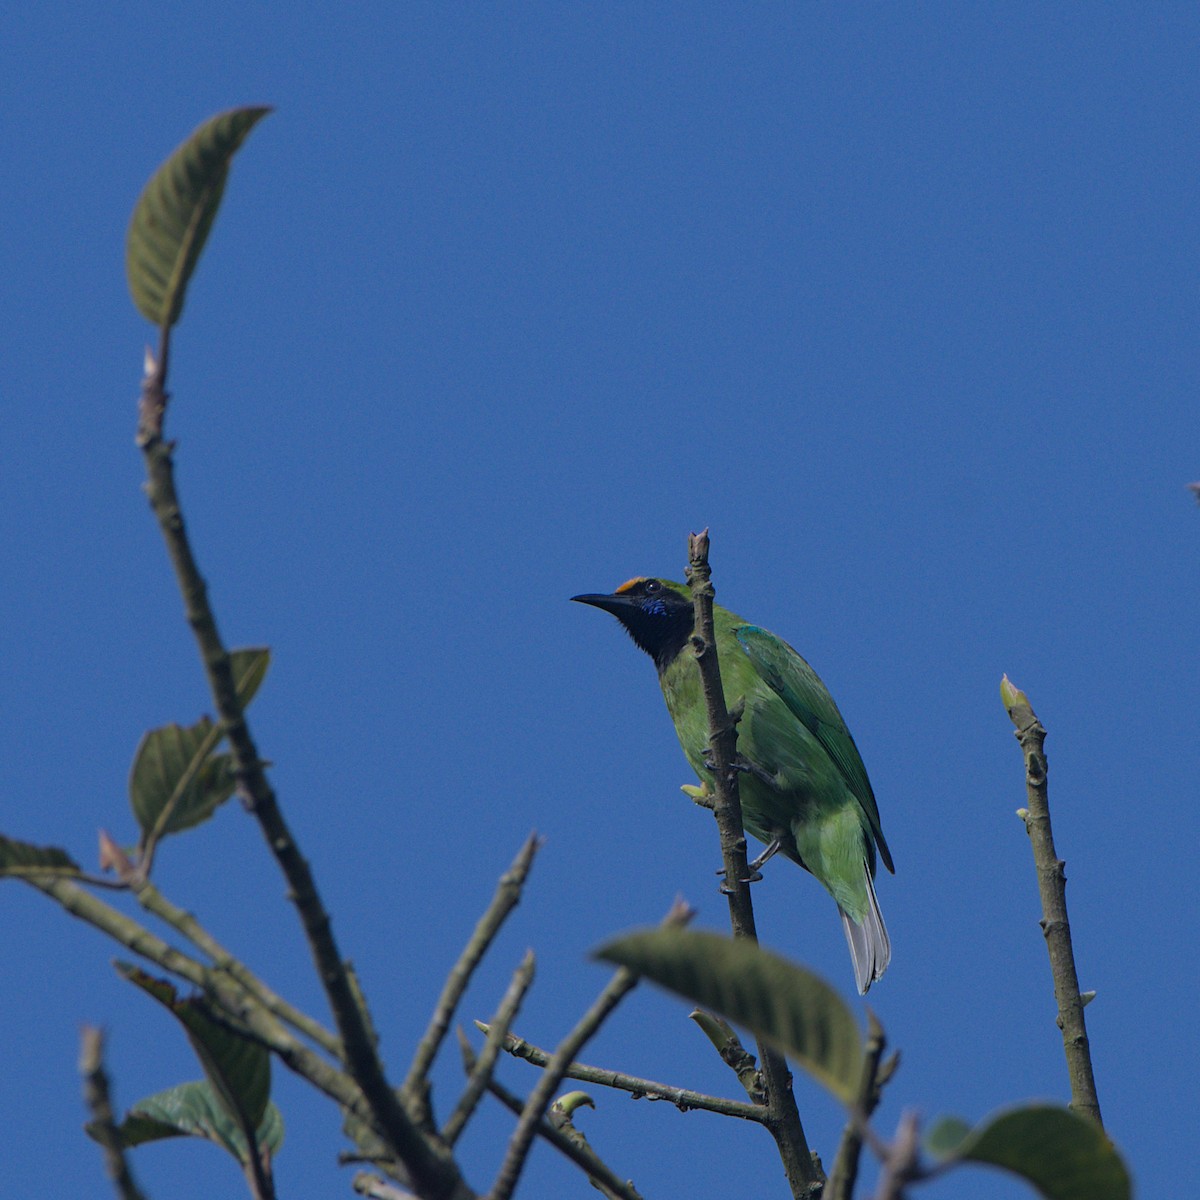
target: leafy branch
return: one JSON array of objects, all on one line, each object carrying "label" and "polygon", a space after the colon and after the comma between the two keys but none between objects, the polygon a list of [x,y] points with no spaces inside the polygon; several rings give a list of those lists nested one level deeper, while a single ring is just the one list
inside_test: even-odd
[{"label": "leafy branch", "polygon": [[[245,713],[268,668],[268,650],[226,648],[185,526],[174,474],[175,446],[164,438],[171,334],[225,189],[232,158],[269,108],[232,109],[202,124],[153,175],[134,210],[127,246],[127,275],[136,306],[159,330],[157,353],[147,352],[136,429],[147,489],[205,670],[216,717],[151,730],[137,747],[129,795],[142,838],[132,851],[101,835],[100,864],[116,878],[87,875],[66,851],[0,837],[0,877],[17,878],[194,991],[181,995],[175,983],[121,962],[120,974],[168,1010],[186,1032],[205,1076],[144,1098],[118,1123],[112,1111],[99,1031],[85,1029],[80,1060],[92,1134],[104,1149],[106,1168],[121,1200],[141,1200],[125,1157],[128,1148],[167,1137],[205,1137],[237,1158],[253,1200],[274,1200],[272,1163],[283,1137],[282,1116],[269,1097],[273,1058],[338,1104],[357,1149],[352,1161],[371,1161],[390,1178],[360,1174],[355,1189],[383,1200],[481,1200],[464,1180],[454,1149],[488,1091],[518,1116],[486,1200],[511,1200],[536,1137],[547,1140],[578,1166],[604,1197],[641,1200],[589,1145],[572,1118],[592,1099],[581,1091],[553,1097],[568,1077],[764,1125],[774,1138],[793,1198],[852,1200],[865,1146],[882,1164],[876,1200],[899,1200],[908,1187],[967,1162],[1007,1168],[1051,1200],[1129,1200],[1129,1173],[1102,1128],[1084,1020],[1066,910],[1064,865],[1055,854],[1046,790],[1045,732],[1023,694],[1004,679],[1002,694],[1024,753],[1029,807],[1021,812],[1031,839],[1075,1111],[1049,1105],[1022,1105],[975,1125],[944,1117],[921,1139],[918,1119],[906,1112],[889,1142],[869,1123],[898,1060],[884,1057],[887,1035],[872,1012],[865,1031],[836,991],[814,974],[758,946],[738,785],[737,730],[741,705],[726,706],[717,655],[707,531],[688,541],[695,628],[690,641],[705,697],[714,790],[687,789],[716,816],[733,938],[684,929],[691,911],[678,902],[659,928],[626,935],[603,946],[597,955],[617,968],[597,998],[553,1051],[541,1050],[510,1032],[535,973],[532,951],[517,966],[476,1053],[463,1041],[466,1082],[444,1123],[434,1117],[429,1074],[479,965],[521,897],[540,840],[532,834],[518,852],[441,988],[401,1088],[386,1078],[367,1001],[340,950],[309,866],[289,829]],[[209,819],[235,793],[255,819],[285,879],[333,1016],[336,1032],[289,1003],[150,881],[160,841]],[[744,1088],[750,1101],[728,1100],[577,1062],[578,1054],[642,977],[704,1006],[692,1015]],[[848,1110],[845,1127],[829,1179],[809,1147],[791,1087],[790,1058]],[[96,887],[126,891],[178,936],[176,946],[91,893]],[[509,1092],[495,1077],[501,1050],[534,1063],[542,1073],[526,1099]],[[753,1032],[759,1056],[749,1054],[726,1018]]]}]

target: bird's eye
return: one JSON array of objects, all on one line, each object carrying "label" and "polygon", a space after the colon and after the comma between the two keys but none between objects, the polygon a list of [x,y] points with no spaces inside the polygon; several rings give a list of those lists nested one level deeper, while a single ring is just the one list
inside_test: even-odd
[{"label": "bird's eye", "polygon": [[662,587],[661,583],[657,580],[651,580],[646,581],[644,588],[645,593],[652,595],[661,591]]}]

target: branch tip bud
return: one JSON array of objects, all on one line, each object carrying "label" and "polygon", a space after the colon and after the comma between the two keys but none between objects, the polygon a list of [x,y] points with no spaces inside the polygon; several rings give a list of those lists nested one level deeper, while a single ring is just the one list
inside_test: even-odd
[{"label": "branch tip bud", "polygon": [[1004,673],[1000,685],[1000,694],[1005,707],[1010,710],[1018,704],[1028,704],[1028,699],[1025,693],[1018,688],[1009,679]]}]

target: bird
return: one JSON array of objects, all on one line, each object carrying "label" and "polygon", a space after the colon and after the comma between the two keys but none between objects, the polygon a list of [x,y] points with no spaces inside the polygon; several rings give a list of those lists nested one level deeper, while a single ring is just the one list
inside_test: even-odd
[{"label": "bird", "polygon": [[[781,638],[714,603],[714,630],[726,704],[732,711],[741,708],[737,741],[740,795],[744,828],[767,847],[750,866],[753,873],[778,851],[813,875],[837,903],[851,956],[857,990],[862,995],[882,976],[891,959],[891,945],[874,887],[877,856],[893,874],[894,862],[882,831],[878,807],[860,753],[828,689],[805,659]],[[669,580],[638,575],[608,594],[580,594],[570,599],[607,611],[618,619],[638,647],[653,659],[665,700],[683,751],[703,787],[683,789],[694,795],[713,791],[707,711],[692,643],[694,611],[690,586]]]}]

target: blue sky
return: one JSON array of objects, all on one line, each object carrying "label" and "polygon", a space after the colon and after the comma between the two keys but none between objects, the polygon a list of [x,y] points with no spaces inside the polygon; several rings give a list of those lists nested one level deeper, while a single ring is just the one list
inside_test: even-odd
[{"label": "blue sky", "polygon": [[[1014,811],[1023,801],[1022,763],[996,689],[1003,671],[1026,689],[1048,729],[1052,802],[1068,892],[1103,1111],[1146,1196],[1193,1191],[1195,1052],[1184,1009],[1196,986],[1197,577],[1196,310],[1199,13],[1193,5],[571,5],[151,6],[132,2],[91,11],[51,3],[8,18],[0,51],[6,247],[0,532],[6,565],[0,651],[8,675],[0,830],[93,860],[96,828],[133,840],[125,778],[142,731],[209,711],[200,669],[144,495],[132,431],[145,327],[124,289],[122,240],[133,202],[152,169],[202,118],[239,103],[277,105],[242,151],[174,343],[170,428],[190,530],[228,641],[272,646],[275,663],[251,715],[279,793],[374,1008],[389,1066],[401,1076],[447,967],[528,831],[547,838],[524,899],[469,996],[463,1017],[488,1017],[526,945],[538,953],[538,980],[515,1027],[534,1042],[555,1043],[606,981],[587,953],[615,931],[657,920],[680,891],[721,929],[713,823],[677,791],[689,778],[648,663],[605,615],[566,602],[638,574],[681,575],[689,530],[710,526],[719,600],[793,642],[820,671],[846,713],[872,777],[898,873],[879,884],[895,961],[869,999],[904,1058],[877,1122],[890,1134],[903,1107],[976,1119],[1014,1100],[1067,1096],[1029,847]],[[80,1022],[104,1023],[120,1104],[198,1074],[182,1036],[108,966],[113,950],[31,890],[0,887],[3,1163],[8,1194],[102,1195],[101,1159],[84,1137],[75,1063]],[[237,804],[160,854],[157,882],[296,1002],[324,1011],[280,877]],[[648,1196],[784,1194],[771,1144],[760,1132],[595,1090],[581,1124],[599,1152]],[[737,1087],[674,1002],[645,988],[627,1000],[586,1060],[730,1096]],[[834,906],[811,878],[776,861],[755,896],[763,939],[853,992]],[[276,1170],[284,1196],[337,1194],[337,1115],[279,1070],[275,1087],[289,1130]],[[210,1147],[162,1145],[134,1156],[146,1191],[177,1200],[238,1192],[235,1169]],[[510,1121],[492,1104],[462,1144],[469,1181],[487,1188]],[[834,1103],[802,1077],[796,1089],[811,1142],[831,1161],[841,1120]],[[936,1200],[1025,1196],[1018,1182],[961,1173],[918,1193]],[[585,1180],[540,1148],[524,1194],[590,1196]],[[435,1089],[446,1112],[459,1080],[448,1058]],[[502,1078],[525,1092],[534,1069],[509,1062]]]}]

